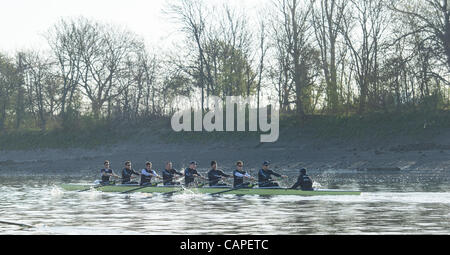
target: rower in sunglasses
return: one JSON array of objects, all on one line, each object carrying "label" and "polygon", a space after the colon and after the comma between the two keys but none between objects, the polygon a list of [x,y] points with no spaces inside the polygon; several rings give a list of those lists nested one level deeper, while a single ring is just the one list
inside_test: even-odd
[{"label": "rower in sunglasses", "polygon": [[272,179],[272,175],[277,177],[286,178],[288,177],[286,175],[282,175],[273,171],[269,169],[270,163],[270,161],[264,161],[261,169],[259,170],[258,175],[258,186],[261,187],[279,187],[279,184]]},{"label": "rower in sunglasses", "polygon": [[141,175],[133,169],[131,169],[131,163],[130,161],[126,161],[125,163],[125,167],[122,171],[122,184],[137,184],[139,183],[135,181],[131,181],[131,177],[134,175],[139,176]]}]

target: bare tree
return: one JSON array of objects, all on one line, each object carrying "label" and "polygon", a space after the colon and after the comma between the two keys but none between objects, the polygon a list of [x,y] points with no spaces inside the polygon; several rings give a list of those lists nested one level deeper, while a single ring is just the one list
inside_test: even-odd
[{"label": "bare tree", "polygon": [[271,65],[269,69],[269,75],[274,83],[276,92],[278,93],[278,98],[280,105],[280,110],[287,113],[290,109],[290,98],[293,85],[292,73],[290,69],[291,57],[289,53],[290,49],[285,46],[290,46],[285,43],[285,37],[283,28],[279,24],[278,17],[274,17],[270,24],[272,24],[271,28],[272,34],[271,32],[272,49],[274,49],[273,57],[274,61]]},{"label": "bare tree", "polygon": [[46,102],[47,92],[49,92],[49,89],[47,89],[47,84],[52,78],[50,72],[51,64],[48,60],[43,58],[42,55],[37,52],[26,52],[23,54],[24,70],[24,75],[25,81],[26,93],[28,97],[28,104],[31,109],[31,112],[34,113],[36,108],[36,114],[39,121],[39,126],[43,132],[46,128],[47,117]]},{"label": "bare tree", "polygon": [[[249,96],[254,89],[255,85],[254,83],[256,76],[251,67],[252,60],[250,59],[252,40],[252,33],[248,26],[248,18],[243,10],[239,11],[226,4],[223,9],[223,15],[218,15],[224,17],[220,22],[218,31],[215,31],[213,40],[219,43],[219,47],[221,47],[220,53],[218,57],[222,60],[226,70],[222,70],[223,78],[221,86],[223,91],[223,95],[245,95]],[[245,91],[241,89],[245,83]]]},{"label": "bare tree", "polygon": [[15,115],[15,129],[19,129],[24,117],[25,113],[25,99],[24,76],[24,72],[25,66],[24,68],[23,53],[19,52],[16,57],[17,63],[17,67],[16,71],[17,71],[16,77],[17,79],[15,84],[16,96],[16,100],[14,105]]},{"label": "bare tree", "polygon": [[302,2],[298,0],[281,0],[275,4],[279,14],[278,22],[279,26],[283,28],[278,33],[279,39],[287,50],[286,53],[289,54],[289,70],[292,75],[295,95],[294,100],[298,116],[303,119],[305,112],[305,104],[310,108],[310,96],[312,91],[311,87],[314,79],[318,75],[317,70],[314,70],[316,51],[311,45],[310,41],[312,37],[311,34],[311,24],[309,20],[313,6],[306,1]]},{"label": "bare tree", "polygon": [[337,71],[340,61],[342,61],[342,56],[338,56],[337,50],[338,44],[339,28],[343,19],[347,2],[344,0],[312,0],[313,7],[312,10],[312,20],[317,43],[320,49],[322,68],[327,86],[327,95],[328,109],[334,114],[338,113],[339,100],[338,96]]},{"label": "bare tree", "polygon": [[[378,76],[377,72],[378,64],[378,56],[381,42],[381,38],[386,27],[386,17],[384,11],[384,5],[382,1],[373,0],[363,1],[352,1],[347,14],[343,16],[342,23],[340,27],[340,31],[344,38],[347,46],[349,47],[353,61],[358,84],[360,92],[359,99],[359,113],[365,113],[369,91],[371,84],[376,90]],[[353,36],[358,33],[358,36]]]},{"label": "bare tree", "polygon": [[81,84],[84,93],[91,102],[92,110],[94,117],[98,120],[103,105],[111,99],[119,95],[127,86],[126,82],[121,82],[121,76],[122,69],[126,68],[126,64],[127,56],[134,53],[134,49],[138,43],[137,42],[134,34],[126,30],[117,27],[105,25],[94,22],[88,22],[86,29],[78,38],[78,44],[81,48],[82,61],[81,70]]},{"label": "bare tree", "polygon": [[189,38],[192,39],[197,48],[197,58],[199,62],[199,74],[198,85],[201,89],[201,102],[202,114],[204,111],[204,103],[205,81],[205,57],[203,45],[205,40],[206,20],[207,11],[205,6],[202,0],[180,0],[175,3],[170,4],[166,13],[170,15],[176,19],[181,26],[182,31],[186,33]]},{"label": "bare tree", "polygon": [[66,122],[68,117],[67,110],[72,111],[73,107],[72,103],[74,96],[79,84],[81,72],[80,73],[81,57],[81,50],[83,50],[81,47],[79,37],[86,29],[88,25],[86,19],[78,18],[79,19],[67,20],[62,19],[57,23],[48,31],[47,38],[49,44],[56,62],[58,63],[56,75],[61,79],[62,83],[61,90],[59,94],[61,103],[60,114],[62,116],[63,122]]},{"label": "bare tree", "polygon": [[[259,109],[260,105],[261,84],[262,83],[263,75],[265,68],[264,64],[266,55],[268,50],[268,46],[266,40],[266,25],[264,21],[260,19],[259,36],[259,48],[260,54],[258,70],[257,92],[257,109]],[[257,112],[258,118],[259,121],[259,111]]]},{"label": "bare tree", "polygon": [[5,56],[0,53],[0,131],[4,130],[6,125],[6,121],[8,116],[8,111],[12,108],[11,101],[12,101],[15,89],[15,85],[18,81],[17,70],[13,62],[13,60]]},{"label": "bare tree", "polygon": [[[405,23],[406,27],[409,27],[406,33],[402,34],[398,39],[416,34],[423,34],[423,40],[428,41],[432,45],[435,56],[442,59],[445,55],[445,60],[449,69],[450,69],[450,6],[448,0],[427,0],[415,1],[391,0],[389,8],[401,14],[406,18]],[[419,25],[415,27],[410,27],[408,24],[410,19],[414,19]]]}]

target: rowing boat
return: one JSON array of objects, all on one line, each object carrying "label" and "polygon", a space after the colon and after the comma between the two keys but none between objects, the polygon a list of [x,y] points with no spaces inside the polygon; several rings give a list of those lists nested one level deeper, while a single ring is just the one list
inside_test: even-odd
[{"label": "rowing boat", "polygon": [[[247,195],[296,195],[303,196],[326,195],[360,195],[361,191],[347,191],[343,190],[321,189],[310,191],[306,191],[294,189],[280,188],[249,188],[231,189],[231,187],[204,187],[200,188],[191,188],[187,189],[194,193],[209,194],[223,192],[229,190],[226,194]],[[186,190],[179,186],[167,186],[145,187],[135,190],[140,186],[136,185],[114,185],[98,186],[82,184],[62,184],[61,188],[68,191],[76,191],[93,189],[104,192],[114,192],[127,193],[128,191],[145,193],[170,193]]]},{"label": "rowing boat", "polygon": [[[230,190],[225,194],[248,195],[294,195],[303,196],[326,195],[360,195],[361,191],[351,191],[339,190],[321,189],[310,191],[282,188],[250,188],[232,189],[229,187],[203,187],[201,188],[190,188],[188,189],[194,193],[198,193],[207,194],[224,192]],[[93,189],[104,192],[112,192],[129,193],[137,192],[148,193],[169,193],[182,192],[184,189],[180,186],[167,186],[145,187],[138,189],[139,185],[114,185],[98,186],[83,184],[62,184],[61,188],[68,191],[76,191]]]}]

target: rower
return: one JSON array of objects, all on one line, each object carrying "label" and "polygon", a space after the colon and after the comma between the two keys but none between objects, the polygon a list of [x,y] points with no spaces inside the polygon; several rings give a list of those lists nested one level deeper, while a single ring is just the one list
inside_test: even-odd
[{"label": "rower", "polygon": [[251,176],[245,171],[243,169],[243,162],[241,161],[237,161],[236,164],[236,170],[233,171],[234,182],[233,183],[233,188],[237,188],[248,187],[250,188],[254,185],[252,185],[248,182],[244,182],[244,179],[247,179],[254,180],[255,178]]},{"label": "rower", "polygon": [[226,174],[222,171],[221,170],[217,170],[217,162],[215,161],[211,161],[211,169],[208,173],[209,186],[227,186],[227,184],[218,181],[225,179],[223,178],[229,178],[233,176]]},{"label": "rower", "polygon": [[114,177],[118,178],[120,177],[116,174],[114,172],[111,168],[110,170],[110,162],[107,160],[105,160],[104,163],[104,168],[100,170],[101,174],[101,180],[100,184],[103,185],[110,185],[115,184],[115,182],[110,180],[110,177]]},{"label": "rower", "polygon": [[188,168],[186,168],[184,172],[185,180],[185,186],[188,187],[193,185],[196,176],[197,177],[203,178],[197,171],[196,169],[198,165],[197,162],[193,161],[191,161]]},{"label": "rower", "polygon": [[273,171],[269,169],[270,163],[269,161],[264,161],[262,167],[263,168],[259,170],[258,175],[258,186],[261,187],[279,187],[279,184],[272,179],[271,176],[273,175],[277,177],[287,178],[287,176],[286,175],[282,175]]},{"label": "rower", "polygon": [[166,186],[180,185],[180,182],[174,182],[173,179],[175,175],[183,176],[183,174],[179,172],[172,168],[172,162],[168,161],[170,162],[166,162],[165,169],[164,169],[162,174],[163,176],[163,185]]},{"label": "rower", "polygon": [[134,175],[139,176],[140,174],[133,169],[131,169],[131,163],[130,161],[126,161],[125,163],[125,167],[122,171],[122,184],[139,184],[135,181],[131,181],[131,177]]},{"label": "rower", "polygon": [[141,170],[141,176],[140,185],[143,186],[155,186],[158,184],[152,184],[151,181],[152,177],[154,177],[159,179],[163,178],[157,174],[155,170],[152,170],[152,163],[147,161],[145,165],[146,166],[145,168]]},{"label": "rower", "polygon": [[313,185],[313,182],[311,178],[306,174],[306,170],[307,169],[303,168],[300,170],[300,174],[297,181],[291,188],[292,189],[296,189],[300,186],[301,190],[313,190],[312,183]]}]

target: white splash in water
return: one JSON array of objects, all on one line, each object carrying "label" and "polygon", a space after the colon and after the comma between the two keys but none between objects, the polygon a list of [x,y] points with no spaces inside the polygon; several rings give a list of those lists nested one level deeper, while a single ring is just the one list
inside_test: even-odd
[{"label": "white splash in water", "polygon": [[135,192],[127,194],[130,198],[135,198],[139,199],[142,198],[146,198],[153,197],[153,194],[152,193],[138,192]]},{"label": "white splash in water", "polygon": [[87,191],[80,192],[80,196],[86,197],[87,198],[91,200],[96,200],[100,198],[101,198],[102,192],[98,190],[94,189],[96,188],[91,187],[91,189]]},{"label": "white splash in water", "polygon": [[175,201],[178,200],[184,201],[195,200],[201,200],[205,198],[206,196],[205,194],[199,193],[194,189],[185,189],[181,192],[175,193],[172,197]]},{"label": "white splash in water", "polygon": [[50,193],[53,199],[54,198],[61,198],[63,196],[64,192],[61,188],[57,186],[53,186],[50,192]]},{"label": "white splash in water", "polygon": [[318,189],[322,188],[322,186],[319,182],[315,181],[314,181],[312,186],[314,189]]}]

